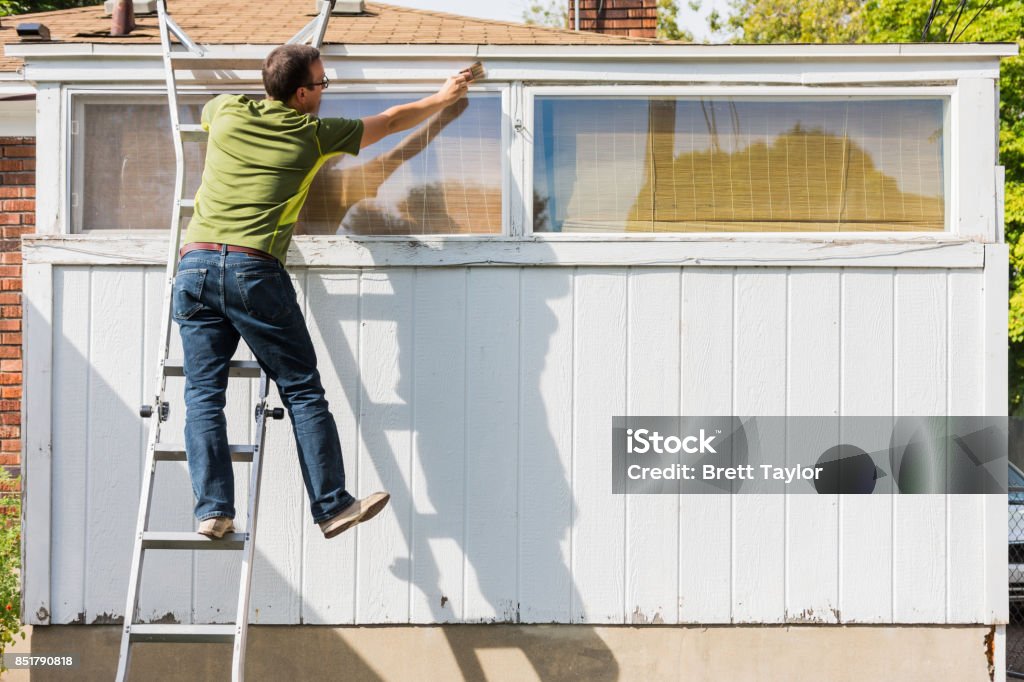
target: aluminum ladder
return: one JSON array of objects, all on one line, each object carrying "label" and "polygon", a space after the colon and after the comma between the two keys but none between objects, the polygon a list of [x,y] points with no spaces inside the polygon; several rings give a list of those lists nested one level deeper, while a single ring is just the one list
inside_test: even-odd
[{"label": "aluminum ladder", "polygon": [[[174,196],[162,312],[156,391],[152,404],[141,406],[140,415],[149,420],[149,431],[116,679],[120,682],[127,680],[133,644],[141,642],[191,643],[196,642],[233,642],[232,681],[243,681],[250,590],[263,453],[267,417],[280,419],[284,416],[282,408],[269,409],[267,405],[268,378],[255,361],[232,361],[229,376],[233,378],[259,378],[259,389],[255,409],[255,443],[230,445],[232,462],[251,462],[246,532],[232,532],[215,541],[193,532],[156,532],[147,530],[158,461],[186,461],[185,445],[161,442],[161,425],[167,419],[169,408],[165,395],[167,376],[184,376],[183,361],[168,358],[170,340],[173,285],[178,266],[182,218],[191,216],[195,201],[185,196],[184,142],[205,142],[208,133],[198,124],[180,124],[177,71],[224,70],[260,67],[261,58],[240,56],[234,53],[219,54],[192,41],[168,14],[165,0],[156,0],[176,165]],[[236,621],[229,624],[149,624],[136,622],[144,550],[242,550]],[[336,0],[320,0],[317,15],[289,43],[308,43],[320,48]],[[184,49],[172,47],[172,35]]]}]

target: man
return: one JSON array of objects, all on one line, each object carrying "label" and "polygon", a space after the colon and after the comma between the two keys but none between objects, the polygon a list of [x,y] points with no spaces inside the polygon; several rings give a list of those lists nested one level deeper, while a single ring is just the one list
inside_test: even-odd
[{"label": "man", "polygon": [[465,96],[471,76],[466,72],[450,78],[436,94],[362,119],[317,118],[322,96],[329,84],[317,49],[302,45],[285,45],[272,51],[262,66],[267,98],[258,102],[241,95],[218,95],[202,111],[202,125],[209,133],[206,161],[173,290],[173,316],[179,327],[184,355],[186,417],[185,442],[200,534],[216,539],[233,530],[233,474],[223,411],[230,359],[243,338],[270,379],[275,382],[293,425],[300,467],[314,519],[327,539],[381,512],[390,496],[380,491],[358,501],[347,491],[339,434],[320,381],[314,349],[284,263],[293,228],[314,175],[328,158],[343,153],[353,154],[388,135],[411,128]]}]

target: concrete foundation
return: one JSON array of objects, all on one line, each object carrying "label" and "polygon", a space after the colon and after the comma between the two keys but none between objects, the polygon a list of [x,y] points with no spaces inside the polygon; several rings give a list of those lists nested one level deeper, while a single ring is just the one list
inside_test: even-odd
[{"label": "concrete foundation", "polygon": [[[245,677],[249,680],[435,681],[550,681],[675,680],[698,681],[755,680],[797,682],[866,682],[875,680],[990,682],[986,637],[994,629],[986,626],[610,626],[489,624],[485,625],[342,627],[312,626],[250,626]],[[79,654],[79,667],[65,670],[12,670],[2,676],[5,681],[110,681],[116,672],[120,632],[119,626],[35,626],[24,642],[18,641],[11,650],[41,654]],[[133,648],[131,679],[188,682],[230,680],[231,647],[227,644],[141,644]]]}]

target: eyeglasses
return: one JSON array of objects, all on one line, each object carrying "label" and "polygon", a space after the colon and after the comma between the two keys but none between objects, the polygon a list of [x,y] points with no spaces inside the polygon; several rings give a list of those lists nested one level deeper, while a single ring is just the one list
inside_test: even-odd
[{"label": "eyeglasses", "polygon": [[314,89],[319,86],[326,90],[329,86],[329,78],[325,75],[321,81],[316,82],[308,84],[301,86],[309,89]]}]

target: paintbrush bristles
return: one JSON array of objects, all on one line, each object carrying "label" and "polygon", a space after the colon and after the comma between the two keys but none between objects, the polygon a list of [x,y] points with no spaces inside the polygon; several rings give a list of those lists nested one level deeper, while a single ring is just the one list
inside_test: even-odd
[{"label": "paintbrush bristles", "polygon": [[472,81],[475,81],[485,78],[486,74],[485,70],[481,62],[477,61],[468,68],[463,70],[462,73],[468,73]]}]

